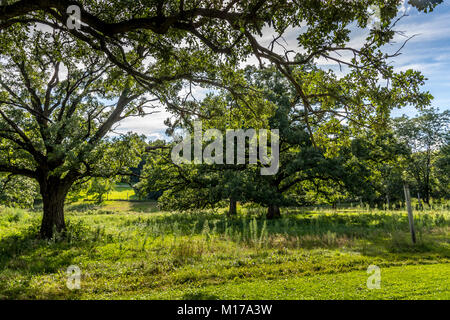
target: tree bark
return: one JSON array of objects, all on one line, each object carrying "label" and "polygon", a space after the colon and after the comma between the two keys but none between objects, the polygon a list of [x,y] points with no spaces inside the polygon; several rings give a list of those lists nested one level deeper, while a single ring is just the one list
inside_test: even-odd
[{"label": "tree bark", "polygon": [[268,209],[266,217],[268,219],[272,219],[279,218],[281,216],[279,207],[276,205],[270,205],[268,208]]},{"label": "tree bark", "polygon": [[49,239],[53,237],[55,232],[61,233],[65,231],[66,227],[64,217],[64,204],[67,193],[71,185],[65,185],[56,180],[51,180],[40,183],[41,193],[43,200],[43,217],[41,225],[40,234],[41,238],[45,239]]},{"label": "tree bark", "polygon": [[230,202],[229,207],[228,216],[233,216],[237,215],[237,203],[235,199],[231,198],[230,197]]}]

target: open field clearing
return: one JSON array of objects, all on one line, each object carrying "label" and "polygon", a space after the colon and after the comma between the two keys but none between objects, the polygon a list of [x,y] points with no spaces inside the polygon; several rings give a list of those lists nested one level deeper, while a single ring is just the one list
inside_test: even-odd
[{"label": "open field clearing", "polygon": [[[179,213],[159,212],[155,203],[117,202],[106,202],[101,208],[91,205],[72,205],[67,208],[68,231],[65,239],[36,240],[41,213],[15,209],[0,209],[0,298],[61,299],[310,299],[450,299],[450,215],[448,211],[434,210],[415,212],[415,222],[418,240],[416,245],[411,245],[406,212],[352,209],[328,210],[290,210],[282,213],[282,219],[266,220],[258,208],[242,208],[236,218],[227,218],[221,210],[214,212]],[[81,289],[71,291],[66,287],[67,269],[72,264],[81,269]],[[381,289],[370,289],[366,285],[369,275],[366,271],[369,265],[377,265],[381,271]]]}]

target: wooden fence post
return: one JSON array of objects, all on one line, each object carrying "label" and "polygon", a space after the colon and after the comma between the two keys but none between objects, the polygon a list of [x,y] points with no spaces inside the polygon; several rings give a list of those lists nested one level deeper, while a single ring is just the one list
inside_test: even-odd
[{"label": "wooden fence post", "polygon": [[404,183],[404,189],[405,199],[408,215],[409,224],[410,228],[411,235],[413,244],[417,243],[416,242],[416,237],[414,227],[413,213],[412,210],[410,195],[409,187],[407,183]]},{"label": "wooden fence post", "polygon": [[418,208],[421,210],[425,209],[424,208],[423,204],[420,197],[420,193],[418,191],[417,197],[418,195]]}]

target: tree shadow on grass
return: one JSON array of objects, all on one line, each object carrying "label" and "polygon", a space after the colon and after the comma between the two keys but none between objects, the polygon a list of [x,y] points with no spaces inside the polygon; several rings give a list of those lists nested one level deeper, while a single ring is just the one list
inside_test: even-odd
[{"label": "tree shadow on grass", "polygon": [[130,202],[130,207],[131,211],[135,212],[150,213],[154,213],[159,211],[159,209],[156,201],[134,201]]},{"label": "tree shadow on grass", "polygon": [[[4,237],[0,239],[0,299],[67,299],[76,298],[77,292],[72,292],[65,287],[65,276],[62,280],[55,283],[54,278],[59,273],[65,273],[68,267],[73,264],[74,259],[87,249],[88,244],[75,241],[68,241],[66,240],[58,242],[42,240],[38,239],[38,230],[37,225],[24,230],[19,234]],[[47,285],[47,276],[51,277],[51,286]]]},{"label": "tree shadow on grass", "polygon": [[89,202],[83,202],[79,203],[69,204],[65,206],[65,210],[68,211],[79,212],[83,212],[91,210],[96,210],[100,209],[105,206],[103,203]]},{"label": "tree shadow on grass", "polygon": [[69,222],[67,226],[67,232],[63,238],[56,237],[50,240],[39,239],[39,225],[33,225],[18,234],[7,236],[0,239],[0,273],[6,270],[32,275],[39,274],[51,274],[62,270],[66,271],[67,267],[73,264],[74,259],[96,246],[95,233],[81,223],[72,224]]},{"label": "tree shadow on grass", "polygon": [[450,247],[447,240],[433,233],[421,230],[415,244],[412,243],[411,236],[408,231],[394,231],[394,232],[387,234],[383,237],[374,238],[373,241],[367,242],[360,248],[361,254],[368,256],[394,257],[400,260],[417,259],[426,260],[430,260],[450,259]]},{"label": "tree shadow on grass", "polygon": [[220,297],[215,295],[200,291],[194,291],[196,292],[191,292],[185,293],[182,297],[183,300],[220,300]]}]

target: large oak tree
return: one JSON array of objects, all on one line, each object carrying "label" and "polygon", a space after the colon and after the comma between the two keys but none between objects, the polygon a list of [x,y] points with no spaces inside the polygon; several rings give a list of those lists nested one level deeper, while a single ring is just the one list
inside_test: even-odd
[{"label": "large oak tree", "polygon": [[64,201],[69,190],[74,183],[81,182],[91,177],[106,177],[121,173],[127,174],[127,168],[133,164],[133,157],[139,148],[138,139],[133,135],[125,135],[119,138],[109,138],[105,137],[123,117],[152,112],[142,91],[129,75],[118,69],[107,60],[93,53],[86,53],[84,46],[58,32],[48,33],[32,30],[15,30],[2,38],[3,44],[0,54],[0,171],[5,172],[11,177],[19,175],[34,179],[39,185],[43,201],[44,212],[41,229],[41,237],[50,238],[56,229],[59,233],[65,229],[64,212]]},{"label": "large oak tree", "polygon": [[[253,109],[246,108],[242,102],[233,101],[233,97],[225,93],[221,95],[210,95],[202,101],[202,130],[213,128],[221,130],[224,142],[226,129],[273,128],[279,129],[279,169],[272,175],[260,175],[261,162],[250,166],[248,151],[246,155],[246,164],[233,165],[225,164],[225,151],[221,156],[223,164],[173,164],[167,147],[157,151],[153,150],[144,169],[147,178],[140,183],[140,187],[148,192],[166,190],[159,202],[166,208],[182,210],[212,206],[226,199],[230,202],[230,212],[234,211],[234,201],[255,202],[268,208],[267,218],[280,216],[280,207],[305,205],[320,196],[328,198],[339,191],[361,196],[365,191],[375,193],[368,178],[375,170],[371,168],[383,162],[386,166],[399,153],[396,143],[390,142],[387,124],[383,119],[389,119],[390,109],[412,102],[422,101],[424,105],[429,102],[429,94],[420,92],[421,77],[411,78],[408,87],[397,81],[405,75],[400,73],[393,74],[391,86],[370,87],[371,78],[367,77],[368,83],[360,83],[356,86],[351,78],[336,79],[332,73],[310,66],[307,70],[294,70],[298,75],[308,80],[309,86],[305,92],[315,106],[323,108],[327,106],[333,111],[343,108],[356,108],[358,99],[370,99],[372,104],[381,107],[377,111],[366,116],[374,119],[373,126],[365,126],[329,114],[314,118],[309,124],[318,144],[314,147],[312,137],[308,133],[307,123],[304,116],[305,110],[296,97],[296,90],[284,76],[274,68],[257,69],[253,67],[247,67],[245,73],[247,82],[252,88]],[[195,117],[183,118],[171,124],[176,128],[187,128],[192,136]],[[322,98],[321,92],[332,89],[337,96],[343,97],[341,101],[332,102]],[[206,152],[205,146],[212,142],[208,140],[203,146]]]}]

